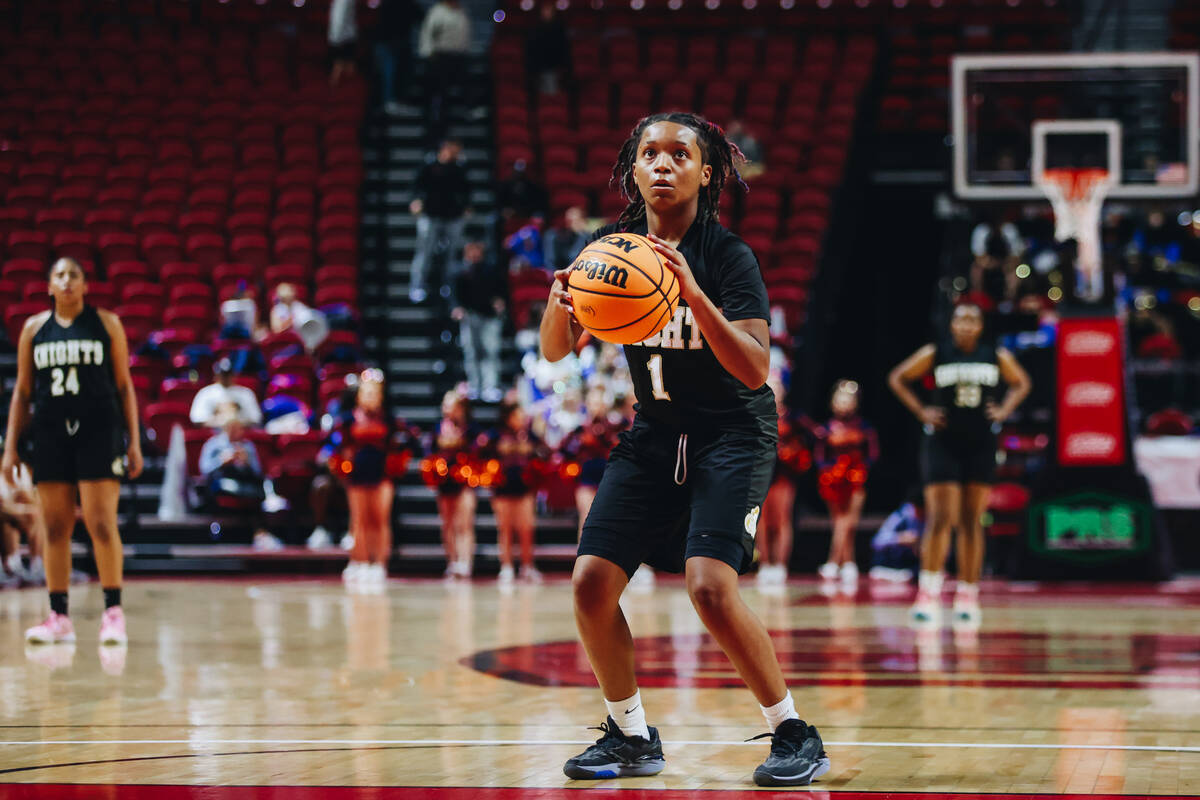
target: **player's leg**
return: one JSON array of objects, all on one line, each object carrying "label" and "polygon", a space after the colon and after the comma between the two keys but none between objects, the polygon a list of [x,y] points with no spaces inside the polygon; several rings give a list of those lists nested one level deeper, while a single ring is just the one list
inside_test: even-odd
[{"label": "player's leg", "polygon": [[68,597],[71,567],[71,537],[75,526],[76,488],[74,484],[54,481],[40,483],[38,493],[47,534],[44,560],[51,610],[51,614],[45,622],[26,631],[27,642],[50,643],[75,640],[75,634],[69,618]]},{"label": "player's leg", "polygon": [[514,499],[514,522],[521,549],[521,577],[525,580],[532,582],[541,582],[541,574],[536,568],[534,560],[534,540],[536,524],[536,518],[535,495],[531,492]]},{"label": "player's leg", "polygon": [[776,482],[772,489],[775,498],[768,497],[772,500],[771,511],[775,533],[773,540],[773,563],[783,568],[783,575],[786,576],[787,566],[789,564],[794,536],[793,525],[793,518],[796,489],[791,480],[785,479]]},{"label": "player's leg", "polygon": [[349,515],[349,531],[353,541],[348,564],[343,573],[343,579],[348,585],[356,586],[365,575],[365,570],[367,563],[367,540],[364,529],[364,498],[360,487],[346,486],[346,492]]},{"label": "player's leg", "polygon": [[578,523],[577,538],[581,538],[584,523],[586,519],[596,495],[596,487],[582,484],[576,487],[575,495],[578,517]]},{"label": "player's leg", "polygon": [[960,485],[955,482],[941,481],[925,485],[925,497],[927,521],[920,552],[921,568],[919,576],[917,597],[910,612],[914,620],[921,623],[935,623],[940,613],[940,602],[946,559],[948,555],[951,541],[951,533],[960,516],[962,495]]},{"label": "player's leg", "polygon": [[859,575],[855,553],[855,540],[857,528],[865,501],[865,491],[860,488],[851,493],[847,506],[840,515],[838,522],[842,526],[841,537],[841,550],[839,554],[840,569],[839,574],[844,587],[856,587]]},{"label": "player's leg", "polygon": [[392,513],[395,495],[395,487],[391,480],[385,479],[378,488],[378,506],[380,531],[379,550],[379,561],[386,568],[391,557],[393,540],[392,519]]},{"label": "player's leg", "polygon": [[120,482],[115,479],[80,480],[78,484],[80,503],[84,523],[92,542],[94,556],[104,596],[105,609],[100,628],[101,644],[124,644],[126,640],[125,623],[122,607],[123,565],[124,555],[117,522]]},{"label": "player's leg", "polygon": [[504,583],[511,582],[514,578],[514,570],[512,556],[512,541],[515,523],[514,518],[515,513],[513,498],[494,494],[491,503],[497,523],[497,540],[500,564],[499,580]]},{"label": "player's leg", "polygon": [[968,483],[963,487],[960,520],[957,527],[957,555],[958,577],[954,607],[954,620],[965,623],[978,623],[980,619],[980,609],[978,599],[979,583],[982,571],[985,549],[985,538],[982,518],[987,509],[990,495],[990,485],[980,483]]},{"label": "player's leg", "polygon": [[838,524],[841,510],[836,503],[827,499],[826,503],[831,525],[831,539],[827,559],[818,569],[818,574],[823,580],[830,581],[837,579],[840,569],[840,557],[842,549],[842,526]]}]

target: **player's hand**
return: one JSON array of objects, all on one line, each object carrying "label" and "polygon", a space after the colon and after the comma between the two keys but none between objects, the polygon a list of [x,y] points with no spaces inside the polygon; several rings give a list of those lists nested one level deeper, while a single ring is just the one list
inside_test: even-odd
[{"label": "player's hand", "polygon": [[686,259],[680,251],[655,235],[651,234],[646,237],[654,243],[655,250],[659,253],[668,269],[674,273],[679,283],[679,296],[690,305],[694,305],[694,299],[701,295],[702,291],[698,285]]},{"label": "player's hand", "polygon": [[923,424],[930,427],[935,430],[940,430],[946,427],[946,413],[942,408],[931,406],[926,406],[921,411],[918,417]]},{"label": "player's hand", "polygon": [[998,406],[994,403],[990,402],[986,404],[985,414],[988,419],[995,423],[1003,423],[1008,418],[1009,414],[1002,406]]},{"label": "player's hand", "polygon": [[556,305],[567,313],[571,319],[575,321],[575,314],[571,297],[567,289],[569,277],[572,271],[569,267],[554,272],[554,282],[551,288],[549,301],[551,305]]},{"label": "player's hand", "polygon": [[423,210],[423,201],[418,198],[411,200],[409,205],[410,213],[413,215],[420,215]]},{"label": "player's hand", "polygon": [[137,479],[142,474],[144,463],[140,443],[135,440],[128,447],[126,455],[128,476],[132,479]]}]

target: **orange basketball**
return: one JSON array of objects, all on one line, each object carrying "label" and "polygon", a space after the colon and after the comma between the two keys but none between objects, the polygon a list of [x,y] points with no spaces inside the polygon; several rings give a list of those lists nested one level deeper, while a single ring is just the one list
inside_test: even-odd
[{"label": "orange basketball", "polygon": [[615,233],[600,238],[585,248],[572,264],[568,285],[577,318],[583,327],[599,339],[616,344],[638,343],[660,332],[672,317],[678,300],[679,290],[677,278],[664,264],[648,239],[638,234]]}]

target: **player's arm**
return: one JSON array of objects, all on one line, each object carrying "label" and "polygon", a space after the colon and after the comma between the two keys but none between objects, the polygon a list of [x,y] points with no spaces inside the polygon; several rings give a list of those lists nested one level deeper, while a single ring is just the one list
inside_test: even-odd
[{"label": "player's arm", "polygon": [[19,438],[29,422],[34,380],[33,337],[49,317],[51,312],[45,311],[30,317],[23,326],[18,342],[18,368],[16,382],[11,400],[3,454],[0,470],[5,477],[11,476],[18,462],[17,451]]},{"label": "player's arm", "polygon": [[752,317],[729,321],[698,285],[686,259],[680,251],[665,240],[652,234],[648,236],[667,268],[673,272],[679,282],[679,295],[691,308],[694,321],[719,363],[732,375],[752,390],[765,384],[769,373],[770,362],[769,339],[769,325],[766,319]]},{"label": "player's arm", "polygon": [[572,302],[567,289],[567,282],[571,269],[562,269],[555,272],[545,312],[540,323],[539,334],[540,349],[543,357],[552,362],[559,361],[573,351],[583,329],[575,318]]},{"label": "player's arm", "polygon": [[919,349],[890,371],[888,378],[889,387],[902,403],[924,424],[937,428],[945,426],[945,412],[941,409],[924,406],[909,386],[910,383],[926,375],[932,370],[936,354],[936,347],[932,344],[927,344]]},{"label": "player's arm", "polygon": [[140,428],[136,396],[130,372],[128,341],[122,324],[117,316],[111,312],[100,309],[99,314],[111,341],[111,353],[114,381],[121,402],[129,439],[127,454],[129,478],[134,479],[140,476],[143,466],[143,460],[140,444]]},{"label": "player's arm", "polygon": [[1007,383],[1009,388],[1001,404],[997,406],[993,405],[987,409],[988,417],[994,422],[1002,422],[1007,419],[1031,391],[1032,383],[1029,375],[1012,353],[1007,348],[997,348],[997,358],[1002,379]]}]

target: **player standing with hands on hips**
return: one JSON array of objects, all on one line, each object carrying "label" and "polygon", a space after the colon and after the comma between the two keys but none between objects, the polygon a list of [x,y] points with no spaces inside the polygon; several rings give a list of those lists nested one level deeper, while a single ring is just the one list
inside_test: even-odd
[{"label": "player standing with hands on hips", "polygon": [[[977,304],[961,303],[953,310],[948,341],[923,346],[889,373],[889,387],[924,426],[921,458],[924,475],[927,525],[921,544],[918,595],[910,613],[916,623],[936,623],[939,618],[944,565],[949,553],[951,528],[957,529],[958,580],[954,605],[954,621],[976,626],[980,620],[978,585],[982,571],[985,544],[982,517],[988,505],[996,464],[997,430],[1031,391],[1031,379],[1010,351],[983,340],[983,312]],[[932,374],[935,382],[930,404],[925,406],[907,384]],[[998,402],[1001,381],[1009,386],[1004,398]]]},{"label": "player standing with hands on hips", "polygon": [[[648,726],[635,675],[633,637],[617,601],[640,563],[685,574],[687,589],[697,613],[753,693],[773,732],[770,756],[753,774],[759,785],[804,785],[830,769],[818,732],[798,717],[767,631],[738,594],[738,579],[752,564],[756,526],[776,458],[777,418],[773,393],[766,385],[769,367],[768,300],[757,259],[748,246],[718,223],[718,203],[727,179],[741,180],[736,168],[741,155],[719,127],[692,113],[655,114],[640,121],[621,148],[612,177],[629,202],[616,224],[599,229],[593,239],[619,231],[647,235],[679,284],[680,306],[660,334],[624,348],[638,401],[636,418],[612,453],[583,528],[573,575],[574,608],[579,633],[609,710],[601,739],[563,767],[569,778],[592,779],[656,774],[666,767],[658,731]],[[581,332],[567,289],[569,269],[557,271],[539,334],[543,356],[554,362],[571,353]]]},{"label": "player standing with hands on hips", "polygon": [[114,313],[85,304],[87,284],[83,269],[72,259],[60,259],[51,266],[48,285],[54,308],[34,315],[25,324],[18,341],[18,374],[11,405],[0,472],[10,475],[17,462],[16,444],[25,425],[32,420],[33,472],[47,531],[45,563],[51,610],[47,621],[26,631],[29,643],[74,642],[75,634],[68,612],[67,596],[71,569],[71,536],[75,526],[77,498],[92,544],[106,606],[100,625],[101,645],[126,644],[125,620],[121,606],[123,551],[116,521],[121,477],[138,478],[143,467],[136,397],[130,376],[128,345],[121,321]]}]

